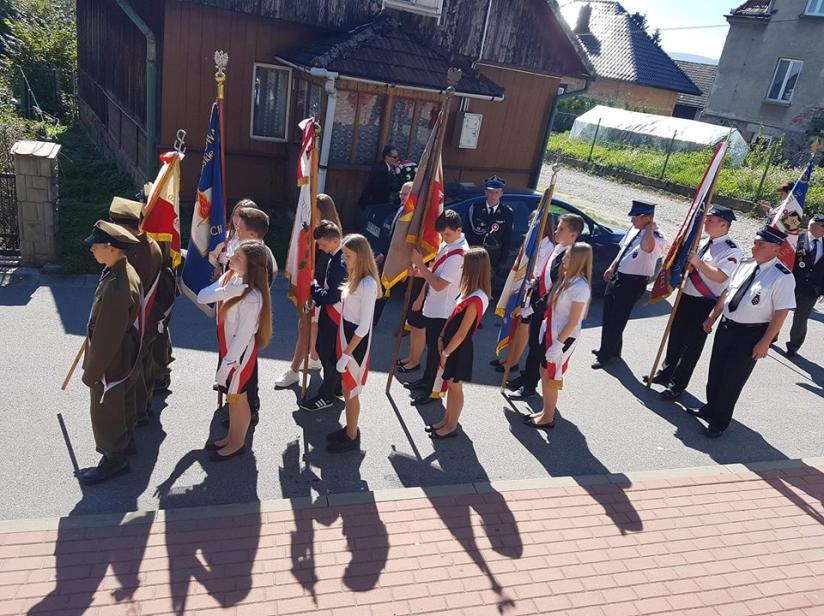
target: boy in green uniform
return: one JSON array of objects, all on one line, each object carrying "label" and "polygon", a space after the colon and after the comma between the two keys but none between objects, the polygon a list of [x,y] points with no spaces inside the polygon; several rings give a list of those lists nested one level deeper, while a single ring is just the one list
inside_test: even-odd
[{"label": "boy in green uniform", "polygon": [[128,449],[133,446],[126,414],[126,383],[138,362],[141,343],[138,327],[138,316],[141,304],[141,286],[139,277],[126,258],[127,250],[138,244],[138,239],[123,227],[106,221],[97,221],[91,235],[85,240],[98,263],[105,266],[95,293],[88,325],[82,380],[90,389],[90,407],[92,426],[97,450],[103,456],[98,465],[81,471],[79,477],[81,482],[87,484],[99,483],[129,470],[127,458]]}]

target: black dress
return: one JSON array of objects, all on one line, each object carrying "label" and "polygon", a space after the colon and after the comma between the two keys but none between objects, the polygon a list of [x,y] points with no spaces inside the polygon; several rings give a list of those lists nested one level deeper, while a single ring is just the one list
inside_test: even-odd
[{"label": "black dress", "polygon": [[465,298],[457,305],[444,327],[442,335],[444,349],[446,347],[459,329],[463,320],[463,313],[469,306],[474,304],[477,309],[477,315],[465,338],[446,360],[442,375],[444,381],[451,380],[457,383],[464,382],[471,382],[472,376],[474,348],[473,341],[474,334],[488,305],[488,299],[482,291],[476,291]]}]

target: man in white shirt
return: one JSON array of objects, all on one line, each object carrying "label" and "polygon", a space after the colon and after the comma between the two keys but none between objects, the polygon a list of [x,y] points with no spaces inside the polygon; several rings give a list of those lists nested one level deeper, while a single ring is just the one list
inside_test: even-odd
[{"label": "man in white shirt", "polygon": [[743,260],[742,250],[729,236],[730,225],[736,218],[731,209],[714,205],[708,211],[704,221],[704,229],[708,236],[699,243],[697,252],[692,252],[689,257],[690,270],[678,308],[673,320],[665,358],[661,368],[653,378],[653,383],[664,385],[666,389],[661,394],[664,399],[676,400],[687,387],[704,347],[707,336],[702,325],[729,284],[729,278]]},{"label": "man in white shirt", "polygon": [[422,312],[425,321],[427,354],[427,361],[425,371],[421,379],[404,385],[409,389],[418,392],[411,404],[417,405],[425,404],[436,398],[431,397],[440,361],[437,340],[445,324],[455,307],[459,297],[464,255],[469,247],[462,230],[462,222],[459,214],[452,210],[445,210],[436,221],[436,229],[441,235],[443,240],[430,269],[423,263],[423,256],[417,251],[412,252],[412,266],[415,270],[415,275],[422,277],[425,282],[425,297]]},{"label": "man in white shirt", "polygon": [[621,356],[623,332],[629,319],[633,307],[645,292],[649,279],[654,275],[657,262],[666,245],[666,240],[654,221],[655,204],[634,200],[629,214],[631,218],[632,226],[621,242],[621,249],[613,262],[602,275],[607,283],[604,298],[600,349],[592,350],[596,357],[592,369],[600,369],[613,359]]},{"label": "man in white shirt", "polygon": [[808,232],[799,238],[796,253],[796,259],[793,271],[796,281],[796,308],[794,312],[790,338],[787,343],[786,357],[794,357],[805,340],[807,329],[807,322],[815,304],[824,294],[824,214],[816,214],[809,223]]},{"label": "man in white shirt", "polygon": [[790,271],[777,258],[786,233],[766,225],[757,232],[752,250],[753,260],[745,261],[731,276],[729,287],[720,298],[704,325],[705,331],[710,332],[716,319],[723,314],[713,345],[706,390],[708,402],[699,409],[687,409],[688,413],[708,422],[706,436],[713,438],[721,436],[731,421],[735,405],[757,361],[767,356],[771,343],[780,330],[790,310],[795,308],[795,281]]}]

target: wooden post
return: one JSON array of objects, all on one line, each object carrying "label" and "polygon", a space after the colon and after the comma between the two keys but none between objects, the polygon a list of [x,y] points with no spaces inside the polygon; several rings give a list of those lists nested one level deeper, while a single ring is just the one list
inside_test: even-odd
[{"label": "wooden post", "polygon": [[[447,78],[449,85],[446,90],[444,104],[440,112],[439,132],[435,141],[435,148],[434,153],[441,157],[450,105],[455,86],[461,78],[461,70],[450,67]],[[400,322],[396,333],[394,349],[391,360],[385,392],[388,396],[397,366],[397,361],[399,357],[403,331],[410,304],[412,284],[412,279],[408,276]],[[425,224],[430,206],[430,199],[432,179],[437,172],[438,165],[427,164],[425,179],[421,184],[423,192],[421,196],[424,204],[418,203],[417,207],[423,207],[423,214],[420,218],[421,225]],[[417,230],[416,245],[416,250],[421,251],[423,226]]]},{"label": "wooden post", "polygon": [[667,147],[666,156],[662,170],[659,177],[659,180],[663,180],[668,164],[671,154],[673,145],[677,134],[677,129],[673,134],[673,135],[669,142]]},{"label": "wooden post", "polygon": [[[544,235],[547,220],[550,213],[557,177],[561,167],[560,163],[556,162],[552,167],[553,173],[549,187],[544,192],[541,202],[541,207],[544,207],[539,228],[538,235],[535,247],[535,254],[529,257],[528,268],[522,283],[525,284],[533,277],[535,261]],[[511,368],[508,356],[504,366],[504,372],[500,389],[502,394],[505,390]],[[528,294],[525,293],[520,307],[522,312],[528,300]],[[510,350],[514,342],[514,336],[510,344]]]},{"label": "wooden post", "polygon": [[593,153],[600,127],[602,119],[603,118],[599,118],[594,134],[587,160],[587,164],[591,162]]},{"label": "wooden post", "polygon": [[[228,64],[228,54],[219,50],[214,53],[214,58],[216,70],[215,75],[215,80],[217,84],[217,97],[219,128],[220,136],[219,143],[221,168],[220,169],[224,215],[224,221],[223,230],[225,235],[228,228],[228,219],[226,199],[227,192],[226,188],[225,157],[224,139],[225,135],[223,128],[224,124],[223,120],[224,112],[224,94],[225,70]],[[222,408],[223,404],[223,391],[218,391],[218,408]]]},{"label": "wooden post", "polygon": [[[318,184],[319,155],[321,127],[316,121],[313,114],[314,137],[310,157],[310,201],[311,205],[309,265],[310,271],[314,272],[315,258],[314,241],[311,235],[318,221],[316,216]],[[306,338],[306,345],[301,383],[301,398],[305,398],[308,382],[308,364],[311,351],[311,318]],[[308,312],[309,300],[300,310],[304,314]]]},{"label": "wooden post", "polygon": [[85,352],[86,346],[86,338],[84,337],[83,341],[69,370],[61,386],[61,390],[65,391],[77,366],[79,363]]}]

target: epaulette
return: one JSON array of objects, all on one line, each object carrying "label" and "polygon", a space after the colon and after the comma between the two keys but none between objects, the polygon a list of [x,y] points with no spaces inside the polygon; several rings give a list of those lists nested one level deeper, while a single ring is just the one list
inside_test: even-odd
[{"label": "epaulette", "polygon": [[784,274],[791,274],[790,270],[785,267],[782,263],[778,262],[777,261],[775,265],[778,270]]},{"label": "epaulette", "polygon": [[730,248],[738,248],[737,244],[732,240],[727,238],[726,243]]}]

